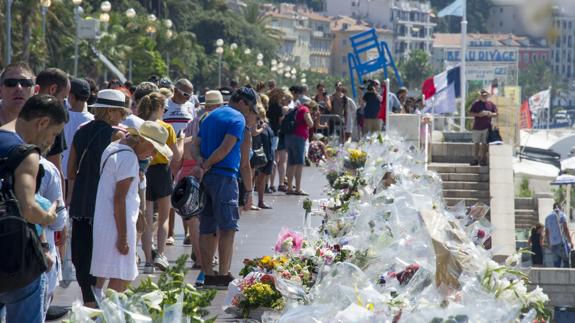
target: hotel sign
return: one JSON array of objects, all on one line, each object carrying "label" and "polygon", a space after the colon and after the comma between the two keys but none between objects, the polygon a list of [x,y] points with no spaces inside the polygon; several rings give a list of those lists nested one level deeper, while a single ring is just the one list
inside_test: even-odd
[{"label": "hotel sign", "polygon": [[[518,60],[518,55],[517,50],[511,49],[482,48],[472,48],[467,50],[466,57],[466,62],[488,62],[511,63],[516,63]],[[461,50],[457,49],[447,50],[445,56],[447,61],[453,62],[461,60]]]}]

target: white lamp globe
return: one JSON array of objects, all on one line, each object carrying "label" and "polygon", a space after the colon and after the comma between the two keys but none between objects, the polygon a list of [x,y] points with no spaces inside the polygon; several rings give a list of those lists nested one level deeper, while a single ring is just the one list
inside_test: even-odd
[{"label": "white lamp globe", "polygon": [[131,19],[135,17],[136,16],[136,12],[135,9],[131,8],[130,8],[126,10],[125,14],[127,18]]},{"label": "white lamp globe", "polygon": [[263,54],[262,53],[258,53],[256,57],[258,61],[259,60],[263,60]]},{"label": "white lamp globe", "polygon": [[168,39],[173,37],[173,31],[171,30],[167,30],[166,32],[166,36]]},{"label": "white lamp globe", "polygon": [[272,59],[271,62],[272,66],[274,65],[278,65],[276,64],[278,63],[276,59]]},{"label": "white lamp globe", "polygon": [[246,55],[250,55],[251,53],[251,49],[247,48],[244,50],[244,54]]},{"label": "white lamp globe", "polygon": [[235,51],[238,47],[239,46],[235,43],[233,43],[230,45],[230,49],[233,51]]},{"label": "white lamp globe", "polygon": [[149,16],[148,14],[148,21],[153,22],[157,20],[157,18],[154,14],[150,14]]},{"label": "white lamp globe", "polygon": [[216,41],[216,45],[217,47],[221,47],[225,44],[224,43],[223,39],[219,38],[221,39],[217,39]]},{"label": "white lamp globe", "polygon": [[49,8],[51,5],[51,0],[41,0],[40,2],[41,6],[45,8]]},{"label": "white lamp globe", "polygon": [[216,49],[216,53],[220,55],[223,54],[224,50],[223,47],[217,47]]},{"label": "white lamp globe", "polygon": [[169,29],[173,27],[173,23],[172,20],[168,19],[164,20],[164,26]]},{"label": "white lamp globe", "polygon": [[110,11],[112,7],[111,3],[108,1],[104,1],[103,3],[102,1],[100,8],[102,12],[106,13]]},{"label": "white lamp globe", "polygon": [[260,60],[258,60],[256,64],[259,68],[260,67],[263,66],[263,62]]},{"label": "white lamp globe", "polygon": [[108,13],[101,13],[99,17],[100,22],[104,23],[108,23],[110,19],[110,17]]},{"label": "white lamp globe", "polygon": [[73,4],[76,6],[80,5],[82,2],[82,0],[72,0]]}]

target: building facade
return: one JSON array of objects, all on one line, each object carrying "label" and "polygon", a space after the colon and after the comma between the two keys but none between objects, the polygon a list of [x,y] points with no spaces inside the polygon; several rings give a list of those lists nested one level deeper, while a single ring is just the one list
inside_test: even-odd
[{"label": "building facade", "polygon": [[558,14],[554,19],[553,25],[557,36],[552,46],[552,55],[553,73],[558,76],[566,80],[575,80],[575,16],[570,16],[562,14]]},{"label": "building facade", "polygon": [[410,52],[416,49],[421,49],[430,54],[433,42],[433,29],[436,25],[431,21],[432,11],[429,1],[397,0],[353,0],[349,1],[335,0],[326,0],[326,14],[332,16],[343,15],[358,19],[365,20],[371,23],[377,28],[393,30],[393,41],[387,44],[395,49],[394,53],[397,58],[401,57],[408,56]]},{"label": "building facade", "polygon": [[333,36],[331,32],[330,25],[331,20],[327,17],[326,17],[307,9],[300,9],[299,14],[308,19],[308,21],[310,32],[310,48],[309,69],[314,72],[325,74],[330,73],[331,59],[331,55]]}]

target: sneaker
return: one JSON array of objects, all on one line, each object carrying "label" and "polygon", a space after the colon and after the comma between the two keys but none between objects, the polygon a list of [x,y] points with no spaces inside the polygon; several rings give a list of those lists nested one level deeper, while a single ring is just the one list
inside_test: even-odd
[{"label": "sneaker", "polygon": [[231,282],[236,278],[229,273],[226,275],[218,275],[210,276],[206,275],[205,277],[204,286],[206,288],[210,288],[214,289],[223,290],[227,289],[230,282]]},{"label": "sneaker", "polygon": [[172,237],[168,237],[166,240],[166,245],[171,246],[173,246],[175,242],[175,239]]},{"label": "sneaker", "polygon": [[69,307],[57,306],[50,306],[47,311],[46,316],[46,321],[54,321],[59,319],[63,317],[68,313],[70,309]]},{"label": "sneaker", "polygon": [[479,164],[478,160],[474,160],[474,161],[470,163],[470,166],[477,166]]},{"label": "sneaker", "polygon": [[159,269],[163,271],[164,271],[169,267],[169,263],[167,259],[164,255],[158,255],[154,260],[154,265]]},{"label": "sneaker", "polygon": [[203,287],[204,285],[205,280],[205,276],[204,272],[200,272],[197,277],[195,283],[195,287]]},{"label": "sneaker", "polygon": [[146,274],[154,274],[155,272],[155,268],[153,264],[149,263],[145,263],[145,265],[143,269],[143,273]]},{"label": "sneaker", "polygon": [[192,244],[191,241],[191,237],[188,235],[183,241],[183,245],[188,246],[190,246]]},{"label": "sneaker", "polygon": [[272,186],[269,188],[271,192],[277,192],[277,190],[275,186]]}]

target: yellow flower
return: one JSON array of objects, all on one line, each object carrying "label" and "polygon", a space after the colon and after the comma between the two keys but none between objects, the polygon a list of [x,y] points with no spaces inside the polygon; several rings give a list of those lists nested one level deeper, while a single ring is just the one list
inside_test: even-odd
[{"label": "yellow flower", "polygon": [[265,265],[271,262],[272,260],[273,259],[269,256],[264,256],[260,261],[261,263]]}]

